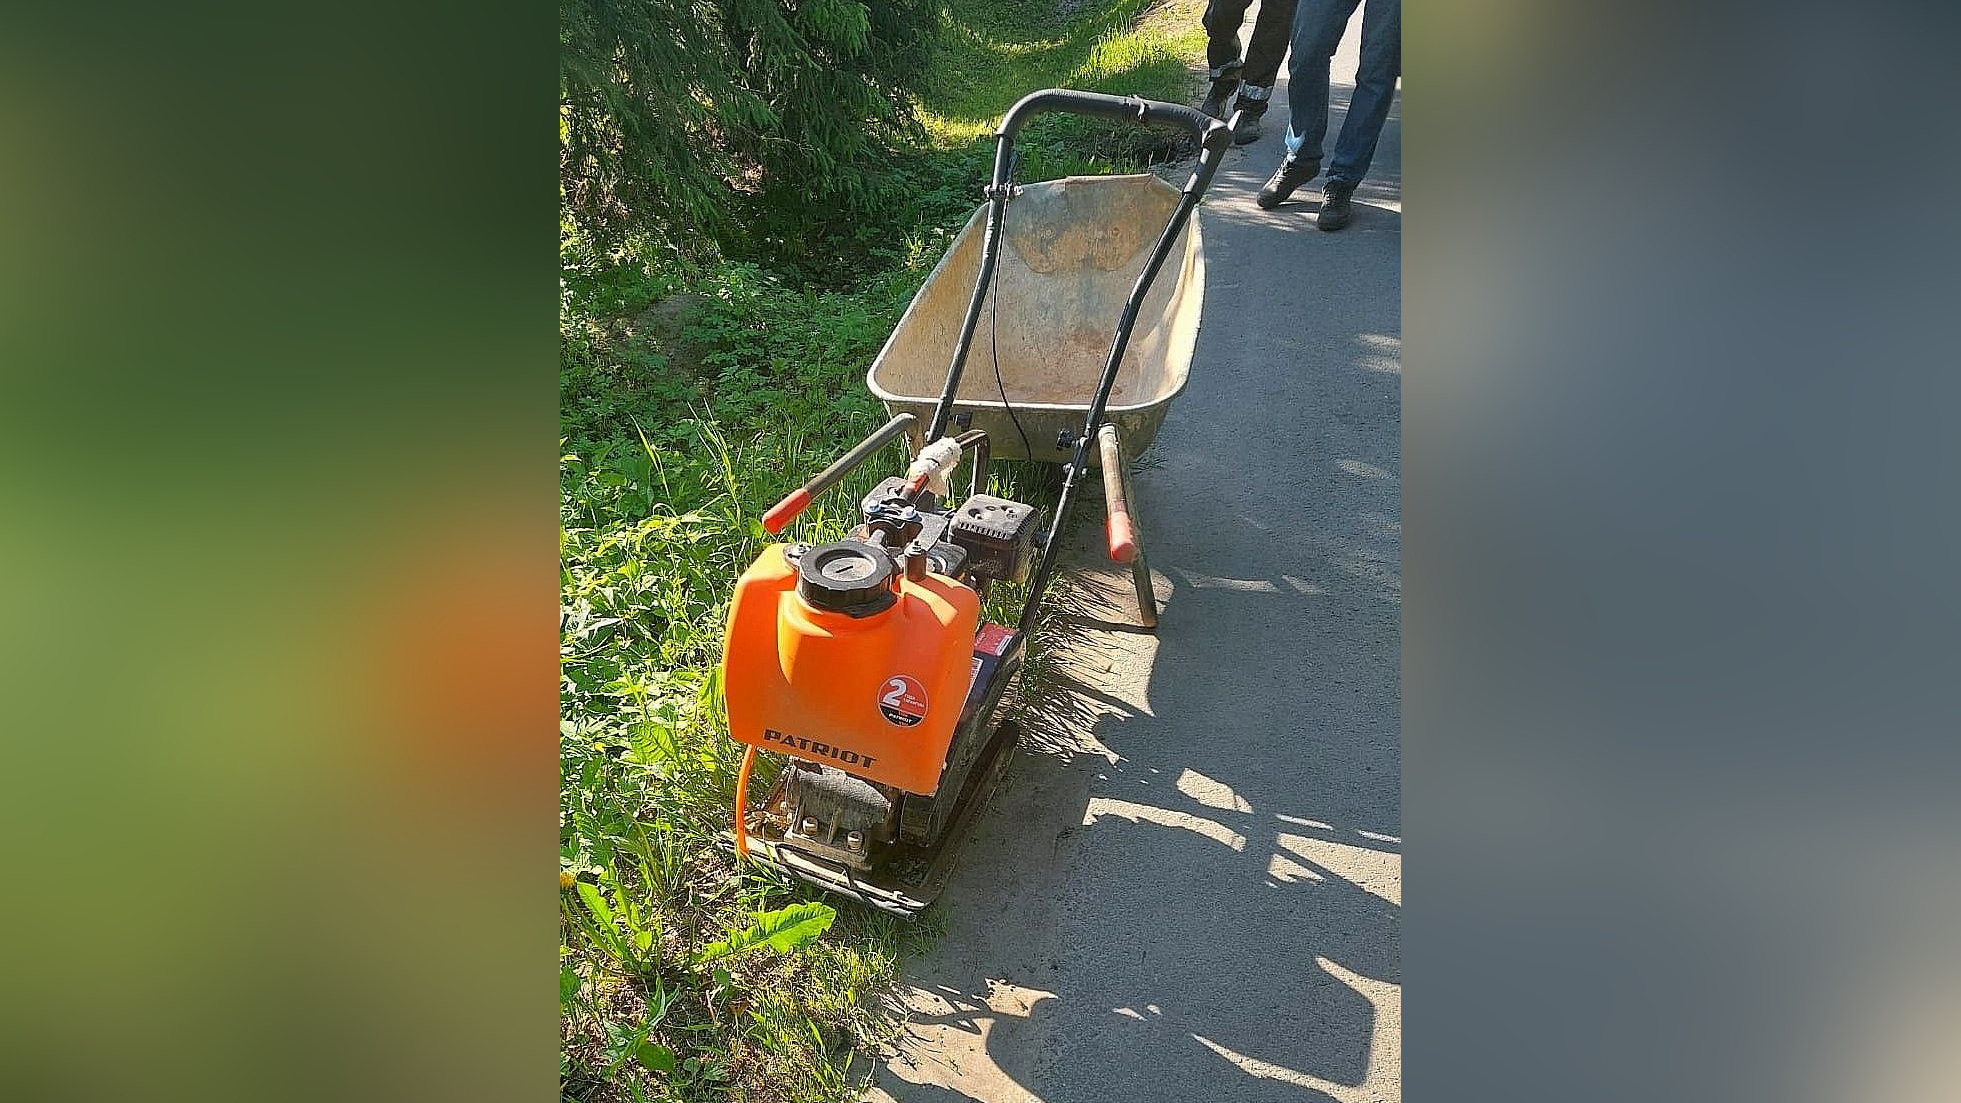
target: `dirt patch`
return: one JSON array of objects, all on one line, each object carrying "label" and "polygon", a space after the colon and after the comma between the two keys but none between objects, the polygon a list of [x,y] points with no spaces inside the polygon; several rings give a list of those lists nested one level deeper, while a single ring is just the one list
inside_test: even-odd
[{"label": "dirt patch", "polygon": [[631,340],[643,343],[665,356],[670,367],[691,377],[697,375],[702,365],[702,348],[686,339],[685,328],[690,316],[707,301],[703,296],[684,292],[668,296],[631,318],[624,327],[624,336]]}]

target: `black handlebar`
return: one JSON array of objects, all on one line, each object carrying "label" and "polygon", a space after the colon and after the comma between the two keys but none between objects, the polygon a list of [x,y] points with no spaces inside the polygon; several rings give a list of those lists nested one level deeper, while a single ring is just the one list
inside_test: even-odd
[{"label": "black handlebar", "polygon": [[996,136],[1011,140],[1030,117],[1045,112],[1070,113],[1089,116],[1132,120],[1141,125],[1156,125],[1182,128],[1204,141],[1213,129],[1228,130],[1226,124],[1189,106],[1150,100],[1135,96],[1118,96],[1067,89],[1050,88],[1029,94],[1014,104],[1002,120]]},{"label": "black handlebar", "polygon": [[944,385],[923,440],[933,442],[945,430],[997,259],[1007,205],[1014,192],[1012,180],[1014,138],[1029,119],[1046,111],[1131,121],[1140,126],[1180,127],[1200,139],[1200,152],[1192,176],[1186,181],[1181,197],[1142,272],[1118,326],[1111,353],[1091,406],[1090,421],[1078,443],[1074,472],[1079,475],[1086,443],[1100,419],[1141,300],[1179,233],[1209,185],[1232,138],[1232,126],[1187,106],[1128,96],[1122,97],[1053,87],[1031,93],[1015,103],[1003,118],[996,134],[996,148],[991,185],[986,191],[988,212],[978,275]]}]

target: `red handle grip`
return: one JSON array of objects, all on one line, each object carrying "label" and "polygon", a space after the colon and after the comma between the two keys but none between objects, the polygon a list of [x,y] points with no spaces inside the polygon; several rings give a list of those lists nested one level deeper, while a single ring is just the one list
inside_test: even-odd
[{"label": "red handle grip", "polygon": [[1132,563],[1138,555],[1136,531],[1128,510],[1123,474],[1123,462],[1118,431],[1113,424],[1105,424],[1097,433],[1106,501],[1109,553],[1114,562]]},{"label": "red handle grip", "polygon": [[765,513],[762,519],[763,526],[771,535],[777,535],[811,503],[813,497],[807,489],[800,488],[791,493]]},{"label": "red handle grip", "polygon": [[1109,555],[1114,561],[1127,564],[1134,561],[1138,551],[1133,524],[1128,514],[1121,512],[1112,512],[1108,518]]}]

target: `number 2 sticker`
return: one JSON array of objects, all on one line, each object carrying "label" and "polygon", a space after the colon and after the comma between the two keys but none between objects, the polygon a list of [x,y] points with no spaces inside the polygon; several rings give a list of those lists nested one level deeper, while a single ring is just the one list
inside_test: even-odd
[{"label": "number 2 sticker", "polygon": [[883,681],[878,697],[879,711],[889,723],[904,727],[914,727],[924,719],[928,706],[928,698],[923,686],[915,679],[906,675],[895,675]]}]

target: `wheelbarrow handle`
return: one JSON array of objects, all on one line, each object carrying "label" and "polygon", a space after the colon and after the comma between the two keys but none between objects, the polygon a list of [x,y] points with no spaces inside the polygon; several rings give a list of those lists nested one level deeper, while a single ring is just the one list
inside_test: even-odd
[{"label": "wheelbarrow handle", "polygon": [[1209,146],[1216,130],[1222,137],[1230,134],[1230,126],[1189,106],[1145,99],[1137,96],[1117,96],[1069,89],[1051,88],[1032,93],[1017,101],[1002,120],[996,136],[1010,140],[1032,116],[1046,112],[1071,113],[1089,116],[1131,120],[1141,125],[1153,125],[1183,128]]},{"label": "wheelbarrow handle", "polygon": [[1053,87],[1028,94],[1012,106],[998,126],[992,179],[987,190],[987,219],[975,289],[960,330],[943,388],[924,437],[936,440],[945,430],[996,264],[1008,202],[1015,191],[1012,182],[1015,137],[1030,117],[1047,111],[1128,120],[1143,126],[1157,125],[1183,128],[1200,139],[1200,151],[1194,171],[1183,187],[1180,205],[1175,209],[1147,263],[1119,328],[1112,356],[1088,418],[1092,427],[1100,418],[1137,305],[1191,213],[1208,188],[1232,139],[1232,127],[1190,107],[1132,96],[1122,97]]},{"label": "wheelbarrow handle", "polygon": [[912,427],[917,420],[914,414],[906,412],[895,416],[882,427],[763,514],[762,525],[772,535],[779,534],[821,493],[837,482],[887,443]]},{"label": "wheelbarrow handle", "polygon": [[1120,563],[1131,563],[1136,559],[1138,551],[1136,529],[1124,489],[1121,445],[1117,428],[1109,423],[1100,428],[1097,437],[1107,513],[1107,529],[1110,559]]}]

